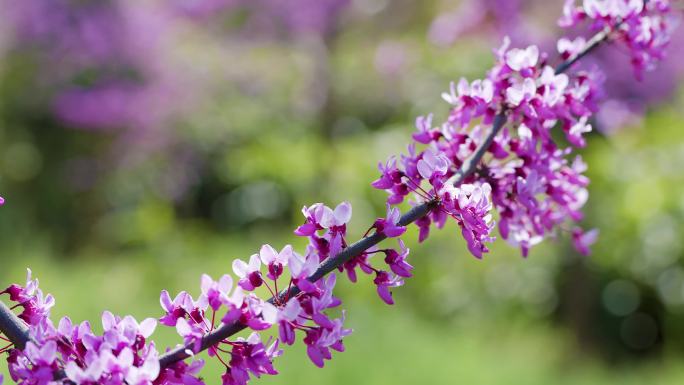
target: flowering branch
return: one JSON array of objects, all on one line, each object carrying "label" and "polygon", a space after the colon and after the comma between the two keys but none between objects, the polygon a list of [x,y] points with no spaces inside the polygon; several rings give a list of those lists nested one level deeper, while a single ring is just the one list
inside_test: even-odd
[{"label": "flowering branch", "polygon": [[[307,279],[311,282],[315,282],[344,264],[351,259],[378,244],[387,238],[383,233],[376,232],[371,235],[363,238],[347,247],[337,255],[322,262],[316,272]],[[506,115],[504,111],[496,115],[491,130],[485,139],[478,147],[473,154],[450,179],[447,183],[454,186],[460,185],[464,179],[473,173],[500,131],[506,123]],[[247,326],[238,322],[230,324],[225,324],[202,338],[200,350],[205,350],[225,339],[245,329]],[[591,39],[582,50],[556,67],[555,73],[560,74],[565,72],[575,63],[595,49],[608,38],[610,29],[606,28]],[[428,215],[437,205],[435,201],[430,200],[414,207],[408,212],[402,216],[398,223],[401,226],[406,226]],[[162,368],[167,367],[176,362],[189,358],[193,347],[189,345],[180,347],[166,353],[160,357],[160,364]],[[281,299],[292,297],[300,292],[299,288],[295,286],[288,291],[282,291],[277,295]],[[276,300],[273,296],[268,302],[272,303]]]},{"label": "flowering branch", "polygon": [[[363,238],[352,244],[336,255],[328,259],[321,263],[316,271],[307,280],[314,283],[338,268],[351,259],[363,253],[387,238],[387,236],[381,233],[376,232],[371,235]],[[200,350],[205,350],[225,339],[245,329],[247,326],[238,322],[234,322],[230,324],[225,324],[202,338]],[[406,226],[427,215],[431,209],[435,207],[435,202],[429,201],[414,207],[410,211],[403,215],[399,221],[399,225]],[[167,367],[178,361],[183,360],[189,357],[192,350],[192,345],[190,344],[175,349],[166,353],[160,357],[160,365],[162,368]],[[281,301],[286,298],[292,298],[301,292],[300,287],[294,286],[288,290],[284,290],[279,293],[277,297]],[[272,304],[278,302],[275,296],[267,301]]]},{"label": "flowering branch", "polygon": [[[350,245],[335,256],[322,262],[316,272],[307,279],[314,283],[355,257],[383,241],[388,237],[379,231]],[[449,180],[449,185],[458,186],[467,177],[473,173],[500,131],[506,123],[506,116],[504,111],[496,115],[491,130],[485,139],[478,147],[473,154]],[[29,340],[28,329],[25,324],[0,300],[0,329],[18,349],[23,349]],[[225,324],[201,338],[199,352],[216,345],[221,341],[247,328],[245,324],[236,321],[229,324]],[[556,74],[563,73],[579,60],[593,50],[608,37],[608,30],[603,30],[592,38],[582,50],[569,59],[560,64],[555,70]],[[402,216],[398,223],[401,226],[406,226],[426,216],[437,206],[435,201],[430,200],[414,207],[408,212]],[[164,368],[190,357],[193,350],[193,343],[176,348],[159,357],[160,368]],[[278,298],[282,299],[296,296],[301,291],[298,286],[279,292]],[[275,296],[267,301],[272,304],[277,301]]]},{"label": "flowering branch", "polygon": [[[566,60],[555,68],[555,74],[560,74],[565,72],[573,65],[591,52],[604,42],[607,41],[610,34],[613,28],[607,27],[601,31],[594,35],[590,40],[586,42],[585,47],[580,51],[574,54],[573,56]],[[616,25],[619,26],[620,22]]]}]

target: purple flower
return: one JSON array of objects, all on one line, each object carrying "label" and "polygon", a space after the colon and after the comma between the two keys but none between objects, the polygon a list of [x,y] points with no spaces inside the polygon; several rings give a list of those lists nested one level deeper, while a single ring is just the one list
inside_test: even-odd
[{"label": "purple flower", "polygon": [[23,320],[30,325],[38,325],[45,321],[49,316],[50,310],[55,304],[54,298],[51,294],[45,295],[39,287],[39,283],[37,279],[33,280],[31,278],[32,273],[30,269],[27,269],[27,275],[25,288],[16,284],[12,284],[4,290],[0,291],[0,295],[5,293],[9,294],[11,301],[15,301],[23,310],[18,316]]},{"label": "purple flower", "polygon": [[544,88],[541,100],[545,106],[552,107],[563,100],[564,94],[569,82],[569,77],[565,74],[560,74],[556,75],[554,70],[549,66],[545,66],[539,78],[539,85]]},{"label": "purple flower", "polygon": [[374,282],[377,286],[377,292],[380,297],[383,301],[389,305],[393,305],[394,303],[391,292],[388,288],[402,286],[404,283],[403,279],[398,276],[391,276],[388,272],[384,271],[377,271],[375,276]]},{"label": "purple flower", "polygon": [[193,344],[193,353],[199,353],[201,346],[201,340],[204,335],[205,331],[205,326],[201,324],[192,321],[188,322],[188,320],[184,318],[179,318],[176,324],[176,330],[179,335],[183,338],[185,344]]},{"label": "purple flower", "polygon": [[232,265],[234,273],[241,279],[237,282],[244,290],[251,291],[262,285],[263,279],[260,271],[261,263],[259,255],[253,254],[250,259],[248,264],[239,259],[235,259]]},{"label": "purple flower", "polygon": [[537,46],[532,45],[524,49],[519,49],[515,48],[510,50],[506,52],[505,59],[506,63],[511,70],[516,71],[521,71],[535,67],[539,58],[539,50]]},{"label": "purple flower", "polygon": [[567,1],[563,16],[559,22],[564,27],[571,27],[576,25],[586,18],[592,19],[594,28],[609,28],[616,35],[616,39],[626,46],[631,56],[631,61],[636,77],[642,79],[643,72],[652,70],[657,62],[664,58],[664,51],[668,44],[677,22],[670,16],[671,11],[670,0],[645,1],[641,0],[584,0],[582,8],[574,8],[575,1]]},{"label": "purple flower", "polygon": [[293,252],[289,260],[289,265],[293,281],[302,291],[311,293],[315,292],[316,288],[308,279],[318,268],[319,262],[319,258],[317,254],[312,252],[308,252],[305,257]]},{"label": "purple flower", "polygon": [[[403,175],[397,168],[397,164],[396,159],[390,158],[385,164],[379,163],[378,167],[381,173],[381,177],[370,184],[375,188],[386,190],[393,188],[397,184],[402,184],[401,179]],[[420,138],[422,136],[419,134]]]},{"label": "purple flower", "polygon": [[269,245],[263,245],[259,252],[259,256],[263,264],[267,266],[268,270],[267,276],[273,280],[277,280],[283,272],[283,267],[287,265],[289,259],[293,252],[291,247],[293,246],[287,245],[278,253],[274,248]]},{"label": "purple flower", "polygon": [[[420,115],[416,120],[415,125],[418,130],[418,133],[414,133],[412,136],[415,141],[420,143],[427,144],[438,139],[442,135],[440,131],[436,129],[432,129],[431,122],[434,115],[430,114],[426,117]],[[390,181],[388,185],[388,183],[383,184],[381,183],[379,188],[388,188],[392,186],[394,182]],[[382,164],[380,167],[381,171],[383,170]],[[386,186],[388,187],[381,187]]]},{"label": "purple flower", "polygon": [[483,243],[492,241],[491,232],[494,226],[491,219],[491,214],[492,204],[489,197],[491,193],[491,186],[486,183],[482,185],[475,185],[465,184],[458,187],[445,186],[440,193],[443,198],[443,204],[448,213],[456,219],[461,227],[463,237],[466,241],[469,251],[477,258],[481,258],[483,253],[488,252],[488,248]]},{"label": "purple flower", "polygon": [[49,341],[41,346],[37,346],[33,341],[28,341],[24,350],[24,355],[32,365],[31,367],[29,376],[38,384],[46,384],[53,380],[54,372],[58,369],[57,358],[57,345],[55,341]]},{"label": "purple flower", "polygon": [[562,59],[566,60],[572,57],[580,52],[586,45],[586,39],[580,36],[572,40],[564,37],[559,39],[557,43],[557,49],[560,54]]},{"label": "purple flower", "polygon": [[204,360],[196,360],[188,364],[183,361],[179,361],[168,367],[161,370],[157,380],[159,383],[167,385],[204,385],[204,382],[199,379],[197,375],[204,366]]},{"label": "purple flower", "polygon": [[198,300],[198,306],[204,308],[207,306],[211,307],[214,311],[218,310],[222,304],[228,302],[229,293],[233,287],[233,279],[228,275],[223,275],[218,282],[214,281],[209,275],[203,273],[201,280],[201,289],[202,293]]},{"label": "purple flower", "polygon": [[295,332],[293,324],[299,317],[303,310],[297,298],[291,298],[285,305],[285,306],[278,311],[277,319],[279,326],[279,337],[282,342],[288,345],[292,345],[295,340]]},{"label": "purple flower", "polygon": [[178,319],[182,318],[191,313],[197,308],[192,298],[187,292],[183,291],[176,296],[173,301],[170,298],[168,291],[162,290],[160,297],[160,302],[162,309],[167,313],[160,318],[160,323],[167,326],[175,326]]},{"label": "purple flower", "polygon": [[253,333],[246,339],[242,338],[238,338],[231,351],[230,370],[226,372],[222,378],[223,384],[246,384],[249,378],[250,373],[257,377],[263,374],[278,374],[272,365],[272,360],[276,357],[280,355],[282,351],[278,349],[278,342],[277,340],[267,348],[262,343],[258,333]]},{"label": "purple flower", "polygon": [[537,88],[533,79],[529,78],[525,78],[524,80],[520,81],[516,79],[510,87],[506,89],[506,96],[507,102],[511,104],[514,107],[518,107],[524,102],[528,102],[535,96]]},{"label": "purple flower", "polygon": [[399,239],[400,253],[393,249],[387,249],[386,254],[385,261],[393,272],[399,276],[407,278],[412,276],[411,271],[414,267],[406,262],[406,258],[409,254],[409,250],[401,239]]},{"label": "purple flower", "polygon": [[152,383],[158,376],[160,369],[159,360],[155,357],[149,357],[145,361],[143,365],[139,366],[128,365],[128,370],[125,377],[127,385],[152,385]]},{"label": "purple flower", "polygon": [[334,211],[321,203],[317,203],[309,207],[304,206],[302,212],[306,218],[306,222],[295,231],[295,235],[306,236],[312,236],[317,230],[334,228],[344,226],[350,220],[352,213],[351,205],[347,202],[342,202],[336,207]]},{"label": "purple flower", "polygon": [[437,177],[445,175],[449,166],[449,160],[444,154],[440,153],[433,149],[430,148],[423,153],[423,158],[418,161],[417,166],[420,175],[424,178],[432,181],[433,177]]},{"label": "purple flower", "polygon": [[598,229],[594,229],[584,232],[581,228],[577,227],[572,230],[572,238],[575,249],[583,255],[590,255],[591,253],[590,246],[595,243],[598,239],[598,235],[599,233]]},{"label": "purple flower", "polygon": [[388,202],[387,207],[387,213],[386,218],[380,218],[376,220],[373,226],[377,232],[383,234],[388,237],[397,237],[401,235],[406,231],[406,227],[399,224],[401,218],[401,214],[398,208],[391,206]]},{"label": "purple flower", "polygon": [[243,313],[240,319],[241,321],[252,329],[257,331],[266,329],[276,323],[278,311],[276,307],[258,297],[254,293],[250,293],[245,299],[245,308],[243,309]]},{"label": "purple flower", "polygon": [[583,134],[593,131],[591,124],[587,124],[587,117],[582,117],[575,124],[571,126],[566,135],[568,140],[572,144],[577,147],[583,147],[587,144],[584,138],[583,139]]}]

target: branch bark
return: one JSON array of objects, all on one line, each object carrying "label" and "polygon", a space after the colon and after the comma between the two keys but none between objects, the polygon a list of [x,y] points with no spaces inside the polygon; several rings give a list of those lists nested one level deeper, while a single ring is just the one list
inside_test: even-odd
[{"label": "branch bark", "polygon": [[13,343],[16,348],[23,350],[29,339],[28,329],[25,323],[16,315],[0,300],[0,331]]}]

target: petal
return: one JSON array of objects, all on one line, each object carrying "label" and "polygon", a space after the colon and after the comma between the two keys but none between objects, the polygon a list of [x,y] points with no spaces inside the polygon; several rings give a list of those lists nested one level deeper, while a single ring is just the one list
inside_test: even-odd
[{"label": "petal", "polygon": [[117,323],[115,318],[113,314],[112,313],[108,311],[104,311],[102,317],[102,324],[104,331],[106,331],[112,329],[116,324]]},{"label": "petal", "polygon": [[232,264],[232,267],[235,274],[240,277],[243,278],[248,274],[249,270],[249,266],[243,261],[239,259],[235,259]]},{"label": "petal", "polygon": [[52,363],[55,359],[56,358],[57,346],[56,342],[52,340],[49,340],[40,350],[40,358],[46,362],[47,363]]},{"label": "petal", "polygon": [[153,318],[147,318],[140,323],[139,328],[140,334],[145,338],[147,338],[152,335],[157,325],[157,320]]},{"label": "petal", "polygon": [[213,280],[210,276],[206,274],[202,274],[201,279],[201,289],[202,293],[206,293],[210,290],[213,285],[214,281]]},{"label": "petal", "polygon": [[[276,250],[271,246],[267,244],[266,244],[262,246],[260,250],[259,255],[261,261],[264,265],[268,265],[275,261],[277,257],[278,254]],[[250,268],[251,266],[251,260],[250,262]]]},{"label": "petal", "polygon": [[278,313],[278,309],[276,307],[271,304],[267,302],[266,301],[263,305],[262,312],[261,314],[264,321],[270,324],[275,324]]},{"label": "petal", "polygon": [[321,368],[325,365],[324,364],[323,356],[318,348],[314,346],[309,345],[307,348],[307,354],[313,363],[317,366]]},{"label": "petal", "polygon": [[280,315],[281,318],[289,321],[293,321],[302,313],[302,308],[299,302],[296,298],[291,298],[287,303],[281,310]]},{"label": "petal", "polygon": [[220,279],[218,283],[218,287],[220,292],[224,294],[226,294],[230,291],[233,286],[233,280],[231,276],[227,274],[224,274]]},{"label": "petal", "polygon": [[308,222],[307,222],[296,229],[294,233],[299,236],[309,236],[315,233],[317,228],[315,224]]},{"label": "petal", "polygon": [[339,226],[348,223],[351,218],[352,214],[352,207],[350,203],[345,201],[341,203],[335,208],[334,212],[335,224]]},{"label": "petal", "polygon": [[293,253],[293,249],[291,245],[285,245],[278,255],[276,260],[282,265],[284,266],[288,264],[289,260]]},{"label": "petal", "polygon": [[179,318],[176,324],[176,329],[179,335],[183,337],[192,334],[192,329],[191,327],[185,318]]},{"label": "petal", "polygon": [[386,285],[378,285],[377,288],[377,292],[381,299],[386,303],[393,306],[394,302],[391,293]]},{"label": "petal", "polygon": [[417,168],[419,173],[424,179],[428,179],[432,176],[433,170],[432,168],[426,160],[420,159],[417,164]]},{"label": "petal", "polygon": [[249,265],[249,272],[252,272],[260,270],[261,262],[259,257],[257,254],[253,254],[250,258]]},{"label": "petal", "polygon": [[161,306],[165,311],[169,312],[173,310],[173,304],[170,298],[170,296],[167,290],[162,290],[160,296],[160,302]]},{"label": "petal", "polygon": [[324,228],[331,228],[334,224],[334,214],[333,210],[326,206],[322,206],[316,211],[316,219],[319,225]]}]

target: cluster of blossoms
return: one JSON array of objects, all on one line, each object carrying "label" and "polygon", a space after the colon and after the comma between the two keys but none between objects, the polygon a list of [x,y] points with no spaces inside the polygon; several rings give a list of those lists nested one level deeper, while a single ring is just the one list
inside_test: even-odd
[{"label": "cluster of blossoms", "polygon": [[[159,299],[164,312],[159,320],[147,319],[139,323],[131,315],[120,318],[106,311],[102,317],[103,335],[96,335],[87,321],[75,326],[66,316],[55,327],[49,317],[55,298],[43,294],[29,272],[25,286],[12,285],[0,292],[7,295],[29,330],[25,348],[17,349],[9,338],[0,337],[10,343],[0,351],[8,353],[10,375],[18,384],[76,384],[139,385],[204,384],[199,374],[204,362],[198,359],[188,363],[182,360],[205,350],[224,365],[223,385],[244,385],[253,377],[277,374],[272,361],[281,354],[280,344],[294,345],[298,332],[312,362],[321,368],[334,351],[344,351],[343,339],[352,332],[344,326],[345,312],[337,309],[342,302],[333,295],[337,275],[324,276],[336,268],[355,283],[359,271],[372,276],[381,300],[392,305],[391,288],[402,285],[403,279],[412,276],[412,266],[406,261],[409,251],[400,238],[397,248],[380,249],[375,245],[384,238],[397,238],[405,233],[408,222],[416,221],[421,242],[429,236],[431,224],[441,228],[451,216],[457,223],[472,255],[481,258],[488,250],[486,244],[493,241],[494,211],[498,212],[498,225],[501,236],[527,254],[530,248],[551,234],[567,219],[580,221],[587,194],[586,164],[573,151],[586,145],[584,135],[592,129],[588,121],[597,108],[602,76],[596,72],[579,71],[570,77],[549,66],[548,57],[535,46],[511,48],[508,39],[496,53],[496,63],[484,79],[469,82],[463,79],[442,97],[453,106],[446,121],[435,127],[430,116],[416,119],[417,130],[407,154],[380,164],[381,176],[371,185],[388,192],[386,217],[375,220],[367,233],[375,234],[350,247],[345,239],[353,208],[345,201],[333,209],[320,203],[302,209],[305,221],[294,233],[310,240],[302,255],[288,245],[279,251],[266,244],[246,261],[234,260],[232,266],[237,281],[225,274],[217,281],[204,274],[201,280],[201,294],[195,299],[185,291],[173,297],[163,290]],[[585,1],[585,11],[573,18],[600,16],[600,25],[620,34],[632,14],[624,9],[668,9],[664,0],[635,8],[636,0]],[[161,356],[149,338],[158,324],[175,328],[185,343]],[[402,217],[397,205],[413,194],[428,209],[425,215]],[[572,228],[572,238],[578,251],[587,254],[598,233]],[[628,44],[633,57],[658,58],[660,44]],[[588,48],[564,39],[558,46],[571,63]],[[260,333],[277,326],[279,336],[264,342]],[[244,329],[252,331],[247,337],[230,337]],[[563,133],[562,137],[551,135],[555,126]],[[162,360],[180,351],[179,359]],[[354,248],[372,239],[361,251]],[[665,29],[653,29],[652,33],[663,33]],[[665,37],[653,37],[654,41],[664,41]],[[644,63],[635,60],[636,69]]]},{"label": "cluster of blossoms", "polygon": [[[582,5],[577,7],[575,0],[567,0],[563,10],[563,17],[558,21],[561,27],[573,27],[587,20],[591,23],[591,28],[595,30],[607,29],[611,31],[615,39],[626,45],[631,56],[631,61],[637,78],[641,78],[644,71],[654,70],[656,63],[664,58],[664,50],[670,41],[671,34],[680,20],[671,13],[670,0],[583,0]],[[574,46],[570,40],[564,39],[558,43],[567,47]],[[584,39],[578,38],[574,45],[583,45]]]},{"label": "cluster of blossoms", "polygon": [[[583,48],[586,42],[580,34],[589,24],[597,31],[601,24],[592,24],[594,15],[621,9],[642,9],[640,15],[632,14],[628,23],[623,26],[623,30],[641,24],[650,28],[666,26],[673,28],[679,20],[672,15],[682,10],[682,3],[674,1],[669,4],[644,2],[645,8],[641,8],[642,2],[616,2],[603,6],[604,1],[566,1],[565,16],[559,21],[562,26],[574,25],[568,34],[572,37],[556,41],[556,32],[552,27],[552,21],[540,20],[536,15],[555,11],[560,1],[534,0],[462,0],[455,8],[439,14],[430,27],[429,35],[433,43],[443,46],[452,44],[463,36],[474,36],[490,39],[508,35],[518,44],[538,44],[548,50],[557,43],[564,59],[569,58],[570,53]],[[671,39],[667,60],[658,66],[658,71],[643,74],[643,66],[635,67],[625,60],[625,49],[606,49],[591,55],[581,66],[588,67],[610,68],[611,76],[607,77],[604,84],[607,96],[601,100],[600,110],[593,120],[597,129],[606,135],[641,121],[648,108],[673,98],[677,91],[677,82],[671,81],[684,75],[683,56],[684,34],[657,33],[657,40],[641,39],[648,44],[661,43]],[[659,23],[641,22],[639,17],[650,14],[655,16]],[[620,32],[615,32],[612,38],[630,43],[627,39],[619,38]],[[629,75],[634,72],[643,80],[636,82]],[[587,11],[593,18],[581,15]],[[631,29],[638,33],[647,32],[637,29]],[[646,88],[642,82],[648,82]]]},{"label": "cluster of blossoms", "polygon": [[[586,145],[584,135],[592,130],[589,120],[597,110],[603,76],[598,70],[579,71],[570,76],[549,66],[549,57],[533,45],[525,48],[511,48],[507,37],[502,47],[495,52],[496,62],[485,78],[469,82],[463,78],[442,96],[452,107],[448,118],[439,125],[433,125],[431,116],[417,118],[417,132],[407,154],[379,166],[382,175],[372,186],[388,191],[388,204],[399,204],[409,194],[416,194],[419,201],[434,201],[438,208],[418,221],[421,242],[428,236],[431,223],[441,228],[449,216],[456,220],[472,254],[479,258],[488,250],[485,243],[493,240],[492,208],[497,211],[499,232],[509,243],[520,247],[523,255],[547,236],[556,234],[558,226],[568,219],[578,221],[582,219],[581,209],[587,199],[586,164],[573,151]],[[561,24],[569,26],[587,18],[594,19],[593,29],[606,29],[607,36],[625,42],[630,51],[635,71],[639,73],[661,57],[670,33],[667,1],[613,0],[585,0],[583,8],[576,8],[573,1],[567,2]],[[587,47],[586,39],[580,37],[574,40],[563,38],[557,43],[562,60],[571,60]],[[577,249],[585,255],[596,238],[596,231],[586,233],[575,227],[572,238]],[[485,151],[480,162],[468,163],[480,150]],[[564,141],[551,133],[557,126],[564,134]],[[417,151],[417,144],[426,146],[422,151]],[[463,169],[472,167],[465,176]]]},{"label": "cluster of blossoms", "polygon": [[[305,221],[294,233],[310,239],[304,254],[299,254],[289,244],[279,251],[266,244],[246,261],[235,259],[232,266],[237,282],[228,274],[216,281],[206,274],[201,277],[201,294],[195,300],[188,292],[181,292],[172,299],[166,290],[162,291],[160,301],[164,314],[157,320],[147,319],[139,323],[131,316],[120,318],[106,311],[102,317],[103,335],[95,335],[87,321],[75,326],[66,316],[55,327],[48,315],[55,302],[51,295],[44,296],[36,280],[32,280],[30,270],[25,286],[13,284],[0,293],[8,295],[14,309],[20,308],[19,317],[29,326],[30,340],[23,351],[12,347],[11,343],[2,350],[9,352],[8,359],[12,379],[20,384],[45,384],[56,378],[83,385],[110,384],[146,385],[153,384],[204,384],[198,375],[205,362],[198,359],[188,364],[180,360],[167,367],[160,367],[160,353],[148,339],[158,324],[174,328],[183,339],[185,351],[191,356],[207,348],[209,356],[218,359],[226,368],[221,383],[228,385],[246,384],[251,377],[277,374],[272,361],[282,353],[279,344],[294,345],[298,331],[307,347],[307,355],[316,366],[323,367],[324,361],[332,358],[332,350],[344,351],[343,338],[352,332],[344,326],[345,311],[334,311],[342,302],[332,294],[336,283],[336,275],[312,279],[321,263],[346,249],[346,225],[351,218],[352,210],[350,203],[344,202],[333,209],[319,203],[303,209]],[[389,304],[393,303],[390,288],[403,284],[402,277],[410,277],[412,266],[405,261],[409,251],[400,240],[398,250],[372,248],[338,268],[356,282],[356,267],[368,274],[374,274],[380,297]],[[253,332],[245,338],[223,339],[210,346],[203,346],[203,338],[222,327],[248,328]],[[386,218],[377,219],[373,228],[396,237],[406,230],[398,224],[399,211],[393,207]],[[387,271],[371,266],[372,255],[383,252]],[[278,338],[263,342],[260,333],[272,327],[278,327]],[[267,292],[270,299],[264,299],[257,292]]]},{"label": "cluster of blossoms", "polygon": [[112,384],[147,385],[157,378],[159,373],[159,354],[153,343],[146,340],[156,328],[157,323],[155,319],[149,318],[139,323],[131,316],[117,317],[106,311],[102,317],[103,335],[95,334],[87,320],[75,326],[68,317],[63,317],[55,327],[49,316],[50,310],[55,302],[51,295],[44,296],[38,285],[38,280],[32,280],[29,270],[25,287],[13,284],[0,293],[9,295],[11,301],[17,303],[12,307],[22,309],[19,316],[28,326],[29,340],[23,350],[11,348],[11,344],[0,351],[7,351],[10,377],[19,384],[54,384],[53,379],[59,378],[63,372],[67,379],[77,384]]}]

